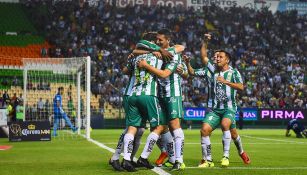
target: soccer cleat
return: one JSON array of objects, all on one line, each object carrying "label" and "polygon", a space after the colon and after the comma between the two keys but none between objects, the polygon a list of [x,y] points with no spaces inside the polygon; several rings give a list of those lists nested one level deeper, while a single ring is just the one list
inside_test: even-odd
[{"label": "soccer cleat", "polygon": [[137,171],[133,165],[132,165],[131,161],[130,161],[123,159],[122,164],[122,168],[128,171],[129,172],[133,172]]},{"label": "soccer cleat", "polygon": [[119,160],[111,160],[110,158],[109,162],[109,166],[110,164],[112,166],[114,170],[119,171],[124,171],[124,170],[121,166]]},{"label": "soccer cleat", "polygon": [[172,171],[184,170],[185,168],[185,164],[183,163],[178,162],[180,161],[176,161],[173,166],[171,170]]},{"label": "soccer cleat", "polygon": [[198,166],[200,168],[209,168],[214,167],[214,163],[211,161],[203,160],[203,158]]},{"label": "soccer cleat", "polygon": [[163,164],[163,167],[172,168],[174,165],[174,163],[171,163],[169,160]]},{"label": "soccer cleat", "polygon": [[223,157],[221,161],[221,166],[224,167],[228,167],[229,165],[229,158],[227,157]]},{"label": "soccer cleat", "polygon": [[133,162],[135,161],[131,160],[131,164],[136,168],[140,167],[139,163],[138,165],[137,162]]},{"label": "soccer cleat", "polygon": [[250,164],[251,162],[250,158],[249,157],[246,152],[242,152],[244,153],[240,154],[241,159],[242,159],[245,164]]},{"label": "soccer cleat", "polygon": [[152,169],[155,167],[149,163],[148,159],[145,159],[141,157],[140,156],[137,162],[137,163],[139,166],[140,167],[146,167],[148,169]]},{"label": "soccer cleat", "polygon": [[162,166],[163,163],[168,156],[166,152],[161,152],[160,156],[159,157],[155,162],[155,163],[158,167]]}]

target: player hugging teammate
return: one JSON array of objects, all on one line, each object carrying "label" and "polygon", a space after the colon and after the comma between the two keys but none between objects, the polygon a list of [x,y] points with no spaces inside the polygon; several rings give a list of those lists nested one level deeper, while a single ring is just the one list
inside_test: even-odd
[{"label": "player hugging teammate", "polygon": [[[188,78],[187,67],[180,54],[184,51],[184,46],[180,45],[175,45],[171,46],[171,32],[166,29],[162,29],[156,33],[152,32],[146,33],[141,41],[137,45],[137,49],[129,56],[127,67],[122,71],[130,76],[129,82],[126,88],[123,105],[126,115],[126,128],[120,138],[116,151],[109,162],[115,170],[119,171],[126,170],[130,172],[137,171],[136,167],[145,167],[149,169],[155,168],[149,163],[148,158],[157,142],[161,152],[167,152],[168,161],[163,164],[165,167],[169,167],[172,171],[185,169],[185,165],[183,161],[184,139],[184,134],[180,124],[183,113],[181,85],[182,78]],[[227,52],[224,52],[219,55],[216,64],[210,63],[204,65],[210,67],[210,77],[214,83],[214,106],[210,115],[212,116],[206,116],[207,122],[203,126],[201,133],[206,139],[202,139],[203,156],[203,160],[206,165],[201,167],[212,167],[212,157],[209,161],[206,156],[211,153],[211,144],[207,144],[211,131],[221,124],[224,134],[223,138],[224,152],[224,157],[222,160],[223,167],[228,165],[230,139],[232,135],[229,130],[235,128],[234,114],[236,110],[235,97],[235,91],[243,89],[242,79],[238,71],[228,67],[229,57]],[[133,158],[139,146],[141,137],[144,131],[146,121],[150,123],[150,133],[147,138],[145,146],[137,162],[133,162]],[[119,155],[123,151],[124,157],[121,166],[119,162]],[[237,148],[240,148],[240,156],[243,152],[241,140]],[[161,165],[165,159],[161,161],[156,161],[156,164]],[[215,123],[211,122],[214,117]],[[244,163],[249,163],[249,158],[247,157],[248,161]],[[203,140],[207,141],[203,145]],[[230,96],[227,92],[231,92]],[[231,108],[227,108],[229,104]]]}]

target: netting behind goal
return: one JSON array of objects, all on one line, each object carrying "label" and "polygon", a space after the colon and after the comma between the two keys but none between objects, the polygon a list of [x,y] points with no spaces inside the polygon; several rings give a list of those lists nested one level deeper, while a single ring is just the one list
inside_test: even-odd
[{"label": "netting behind goal", "polygon": [[80,57],[76,58],[23,58],[24,70],[24,94],[23,94],[25,110],[24,120],[29,121],[42,121],[46,120],[50,121],[53,138],[62,138],[69,137],[85,132],[87,138],[90,138],[90,57]]}]

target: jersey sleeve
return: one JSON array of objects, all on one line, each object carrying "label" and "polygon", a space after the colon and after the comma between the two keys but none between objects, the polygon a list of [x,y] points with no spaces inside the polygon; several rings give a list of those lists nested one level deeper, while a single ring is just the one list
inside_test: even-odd
[{"label": "jersey sleeve", "polygon": [[209,59],[208,63],[207,64],[208,70],[213,73],[215,72],[216,68],[213,62],[211,62],[213,61]]},{"label": "jersey sleeve", "polygon": [[241,75],[239,71],[236,69],[235,68],[234,75],[234,82],[237,83],[242,83],[243,85],[243,80]]},{"label": "jersey sleeve", "polygon": [[156,51],[160,50],[160,47],[157,45],[153,43],[146,40],[141,40],[137,43],[136,48],[143,48]]},{"label": "jersey sleeve", "polygon": [[178,65],[178,63],[176,62],[170,62],[166,64],[165,69],[168,69],[172,72],[174,72],[176,69]]}]

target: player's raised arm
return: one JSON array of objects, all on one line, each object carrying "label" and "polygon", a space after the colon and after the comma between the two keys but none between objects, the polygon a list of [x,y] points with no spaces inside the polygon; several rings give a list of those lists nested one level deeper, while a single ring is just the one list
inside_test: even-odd
[{"label": "player's raised arm", "polygon": [[201,59],[203,64],[206,65],[208,64],[209,60],[207,55],[207,51],[208,43],[211,38],[211,35],[209,34],[205,34],[204,37],[205,37],[202,43],[201,52]]},{"label": "player's raised arm", "polygon": [[191,65],[190,64],[190,59],[187,55],[183,55],[183,59],[187,67],[188,73],[190,75],[195,76],[195,72]]},{"label": "player's raised arm", "polygon": [[[152,53],[159,58],[164,58],[166,60],[171,60],[173,57],[173,55],[168,51],[160,47],[154,43],[146,40],[142,40],[136,45],[137,49],[132,53],[140,55],[141,54],[145,54]],[[185,46],[179,47],[178,45],[178,50],[182,52],[185,49],[181,50],[183,49],[181,48]]]}]

